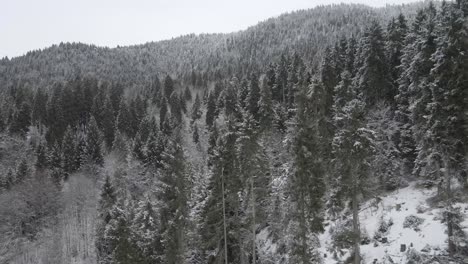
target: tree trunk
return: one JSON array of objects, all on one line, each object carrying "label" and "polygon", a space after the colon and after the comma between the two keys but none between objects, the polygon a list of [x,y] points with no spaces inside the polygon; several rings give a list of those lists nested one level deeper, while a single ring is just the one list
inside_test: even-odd
[{"label": "tree trunk", "polygon": [[357,192],[356,187],[353,187],[352,202],[353,223],[354,241],[354,264],[360,264],[360,233],[359,224],[358,205]]},{"label": "tree trunk", "polygon": [[224,177],[224,168],[222,168],[221,178],[222,186],[222,197],[223,215],[223,219],[224,237],[224,254],[225,264],[228,264],[227,249],[227,236],[226,217],[225,198]]},{"label": "tree trunk", "polygon": [[452,200],[451,179],[451,173],[449,168],[450,166],[446,155],[445,154],[444,161],[444,165],[445,169],[444,171],[445,175],[446,187],[446,198],[447,213],[446,215],[447,219],[447,224],[448,246],[448,252],[450,257],[454,257],[453,256],[455,252],[455,244],[453,238],[453,211]]},{"label": "tree trunk", "polygon": [[256,236],[256,229],[255,224],[256,226],[255,211],[255,199],[254,184],[254,180],[252,175],[251,177],[251,189],[252,207],[252,244],[253,242],[252,248],[253,252],[252,253],[252,263],[255,264],[256,262],[256,240],[255,242]]}]

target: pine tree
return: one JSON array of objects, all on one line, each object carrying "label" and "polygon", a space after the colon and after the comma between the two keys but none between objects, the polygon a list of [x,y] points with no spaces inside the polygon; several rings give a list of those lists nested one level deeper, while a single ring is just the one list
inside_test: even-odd
[{"label": "pine tree", "polygon": [[186,234],[185,229],[187,218],[187,178],[183,150],[180,142],[181,140],[180,136],[176,133],[167,143],[163,156],[163,171],[160,180],[160,187],[156,195],[162,206],[160,214],[161,216],[161,230],[163,237],[165,252],[165,261],[172,264],[181,263],[185,260],[185,254],[186,242],[185,238]]},{"label": "pine tree", "polygon": [[16,114],[12,123],[10,127],[10,133],[14,134],[18,134],[22,136],[25,136],[28,131],[31,124],[31,109],[30,105],[26,102],[23,102],[23,103]]},{"label": "pine tree", "polygon": [[9,168],[5,176],[4,188],[7,190],[9,190],[14,183],[16,182],[15,175],[12,169],[10,168]]},{"label": "pine tree", "polygon": [[130,217],[128,213],[122,205],[118,204],[112,207],[110,214],[111,218],[105,228],[104,237],[106,241],[111,252],[110,257],[110,261],[107,263],[116,263],[127,264],[140,263],[141,261],[137,246],[132,242],[130,224],[131,226]]},{"label": "pine tree", "polygon": [[209,132],[210,132],[208,142],[208,148],[207,152],[210,158],[208,161],[208,165],[211,165],[211,156],[212,158],[215,153],[215,150],[217,145],[218,135],[219,137],[218,129],[216,123],[214,123]]},{"label": "pine tree", "polygon": [[114,140],[115,124],[115,116],[113,108],[112,102],[109,96],[107,96],[104,101],[104,106],[103,106],[101,114],[102,118],[101,123],[100,125],[104,140],[106,146],[108,150],[112,149],[112,144]]},{"label": "pine tree", "polygon": [[145,116],[146,112],[146,107],[145,100],[144,102],[138,94],[130,103],[129,112],[130,110],[132,135],[135,136],[138,131],[138,129],[142,120]]},{"label": "pine tree", "polygon": [[17,165],[15,178],[17,183],[19,183],[25,181],[28,177],[30,173],[29,167],[27,162],[26,159],[22,159],[18,165]]},{"label": "pine tree", "polygon": [[258,103],[259,107],[259,123],[262,129],[264,130],[268,129],[272,126],[273,118],[274,118],[273,113],[272,91],[270,86],[268,84],[268,80],[267,82],[266,77],[264,77],[261,82],[260,99]]},{"label": "pine tree", "polygon": [[184,91],[184,96],[186,101],[191,101],[192,99],[192,95],[191,91],[188,86],[187,86]]},{"label": "pine tree", "polygon": [[416,145],[417,153],[414,164],[413,174],[424,177],[428,180],[434,180],[434,174],[430,172],[435,170],[428,163],[430,144],[431,139],[427,137],[426,132],[429,129],[426,117],[430,114],[427,107],[431,101],[431,90],[430,85],[433,76],[429,75],[434,64],[431,58],[432,54],[436,51],[436,34],[435,30],[436,18],[437,13],[434,5],[430,4],[417,18],[414,23],[412,31],[415,35],[415,49],[410,66],[404,75],[409,77],[409,91],[411,92],[409,98],[409,105],[411,105],[411,129]]},{"label": "pine tree", "polygon": [[239,82],[237,78],[235,77],[234,76],[228,84],[225,90],[223,90],[222,100],[222,104],[224,107],[224,112],[226,117],[230,117],[231,115],[236,118],[239,118],[241,114],[240,109],[239,101],[238,100],[236,90],[239,86]]},{"label": "pine tree", "polygon": [[178,96],[180,108],[182,113],[186,114],[187,112],[187,104],[185,99],[183,93],[179,93]]},{"label": "pine tree", "polygon": [[49,168],[53,170],[61,170],[63,167],[63,159],[62,155],[61,146],[59,143],[56,143],[51,146],[50,146],[48,150],[47,163]]},{"label": "pine tree", "polygon": [[131,121],[131,117],[130,112],[124,98],[122,98],[120,102],[118,115],[117,116],[116,125],[115,125],[118,130],[123,134],[130,138],[134,137]]},{"label": "pine tree", "polygon": [[164,125],[164,123],[166,120],[168,110],[167,107],[167,102],[165,98],[161,98],[160,108],[159,113],[159,120],[160,124],[159,125],[162,132]]},{"label": "pine tree", "polygon": [[[429,112],[427,138],[430,144],[429,164],[436,164],[435,176],[445,184],[444,188],[446,207],[446,217],[448,240],[448,251],[451,257],[458,251],[454,236],[454,216],[452,182],[453,175],[466,169],[464,159],[466,152],[466,144],[464,140],[464,125],[463,112],[466,108],[463,97],[466,86],[468,63],[468,49],[466,43],[468,37],[464,23],[466,23],[463,10],[456,8],[453,4],[444,3],[439,18],[440,33],[437,41],[438,47],[432,58],[434,66],[430,73],[435,77],[430,86],[431,90],[431,101],[427,108]],[[442,171],[444,175],[440,175]]]},{"label": "pine tree", "polygon": [[267,187],[269,185],[269,181],[266,175],[268,171],[266,158],[262,147],[259,142],[259,131],[258,124],[250,113],[246,111],[244,114],[244,121],[240,126],[239,136],[236,143],[237,147],[237,159],[239,163],[239,173],[243,183],[245,196],[243,202],[242,208],[246,215],[243,220],[243,228],[246,235],[243,242],[244,252],[250,252],[249,256],[253,261],[257,260],[256,255],[257,248],[256,243],[256,236],[257,226],[266,222],[266,215],[265,206],[269,197],[269,191]]},{"label": "pine tree", "polygon": [[326,106],[326,93],[323,85],[311,85],[309,93],[310,99],[307,96],[305,87],[300,91],[297,97],[298,108],[295,122],[296,124],[293,144],[294,158],[294,173],[290,180],[290,185],[291,199],[294,205],[291,213],[291,218],[293,223],[292,234],[294,238],[292,244],[291,254],[296,263],[311,263],[318,260],[317,254],[314,250],[314,245],[310,245],[309,238],[309,234],[316,234],[324,231],[323,222],[323,207],[322,200],[325,193],[325,174],[327,150],[323,143],[326,139],[320,123],[324,118]]},{"label": "pine tree", "polygon": [[177,94],[177,93],[174,92],[170,97],[169,100],[169,104],[171,111],[171,115],[177,123],[180,124],[182,120],[182,110],[180,104],[179,98]]},{"label": "pine tree", "polygon": [[5,119],[1,109],[0,110],[0,132],[3,132],[5,129],[6,128]]},{"label": "pine tree", "polygon": [[45,124],[46,124],[47,112],[47,107],[46,109],[48,98],[48,96],[43,89],[38,89],[35,94],[33,101],[32,111],[32,115],[31,120],[34,125]]},{"label": "pine tree", "polygon": [[201,108],[201,104],[200,99],[198,95],[198,93],[195,98],[194,104],[192,105],[191,116],[191,123],[193,124],[196,120],[200,119],[202,115]]},{"label": "pine tree", "polygon": [[361,42],[359,58],[357,58],[359,67],[358,72],[359,78],[356,78],[356,86],[362,89],[365,102],[368,107],[375,105],[379,101],[384,100],[393,104],[394,96],[396,95],[396,91],[391,82],[387,61],[385,55],[383,34],[380,26],[378,22],[374,21],[365,31]]},{"label": "pine tree", "polygon": [[133,141],[132,152],[133,156],[138,160],[142,162],[145,161],[146,158],[144,146],[144,142],[142,139],[142,135],[141,137],[140,132],[138,132],[135,137]]},{"label": "pine tree", "polygon": [[205,122],[208,128],[212,127],[215,119],[216,117],[216,104],[215,91],[214,93],[213,91],[209,93],[207,105],[207,110],[205,116]]},{"label": "pine tree", "polygon": [[86,151],[85,149],[86,160],[95,164],[102,166],[104,162],[104,160],[101,148],[102,142],[102,138],[101,133],[95,120],[93,116],[92,116],[88,125],[86,133]]},{"label": "pine tree", "polygon": [[162,240],[159,220],[153,205],[147,198],[138,203],[138,205],[135,211],[135,215],[131,223],[132,237],[131,235],[132,242],[138,248],[142,258],[142,263],[162,263],[164,250],[162,243]]},{"label": "pine tree", "polygon": [[56,142],[61,142],[61,139],[66,128],[63,113],[62,90],[62,86],[59,84],[55,84],[52,95],[47,105],[47,126],[48,128],[46,136],[47,141],[50,146]]},{"label": "pine tree", "polygon": [[115,135],[113,143],[113,151],[115,154],[116,152],[118,156],[123,162],[123,160],[127,155],[126,156],[128,149],[127,140],[117,128],[115,131]]},{"label": "pine tree", "polygon": [[69,126],[66,131],[63,138],[62,142],[62,146],[63,168],[65,172],[65,173],[69,174],[73,172],[77,169],[76,164],[77,166],[77,155],[76,151],[77,147],[76,145],[77,141],[75,135],[70,126]]},{"label": "pine tree", "polygon": [[106,227],[112,218],[111,211],[114,206],[116,202],[116,197],[114,188],[111,183],[109,176],[106,176],[105,181],[102,187],[101,186],[101,191],[98,209],[99,218],[96,227],[96,250],[97,255],[98,263],[109,263],[111,258],[112,250],[105,236]]},{"label": "pine tree", "polygon": [[242,188],[242,183],[238,174],[238,170],[236,152],[236,143],[237,137],[234,124],[234,120],[229,119],[227,125],[227,130],[218,141],[215,153],[211,159],[212,167],[211,177],[209,181],[209,188],[211,191],[206,200],[202,213],[202,221],[201,234],[204,242],[203,247],[205,252],[212,251],[217,252],[217,255],[212,256],[217,262],[221,262],[227,258],[228,263],[240,263],[240,241],[236,234],[239,234],[241,220],[239,215],[240,203],[238,194]]},{"label": "pine tree", "polygon": [[197,144],[199,143],[199,135],[198,128],[197,124],[195,124],[193,125],[193,129],[192,138],[194,143]]},{"label": "pine tree", "polygon": [[168,75],[165,77],[164,84],[164,96],[168,99],[173,92],[174,90],[174,83],[172,78]]},{"label": "pine tree", "polygon": [[158,169],[162,168],[163,164],[163,159],[162,157],[165,150],[165,146],[166,142],[164,136],[160,135],[158,135],[154,130],[149,136],[146,142],[146,154],[145,165],[150,168],[157,169]]},{"label": "pine tree", "polygon": [[84,133],[79,133],[75,136],[77,136],[76,151],[75,150],[76,156],[76,161],[75,168],[79,169],[86,161],[86,152],[87,146],[86,137]]},{"label": "pine tree", "polygon": [[390,21],[387,27],[387,33],[385,47],[386,56],[389,63],[389,68],[391,72],[391,77],[393,87],[398,87],[398,79],[402,70],[399,66],[401,65],[401,59],[405,43],[405,39],[407,34],[407,24],[406,19],[402,13],[395,20],[395,18]]},{"label": "pine tree", "polygon": [[161,82],[158,76],[154,76],[152,80],[150,90],[151,88],[151,97],[150,97],[153,104],[158,104],[161,92]]},{"label": "pine tree", "polygon": [[260,118],[259,117],[259,110],[260,92],[260,88],[258,82],[258,78],[256,74],[252,74],[250,77],[248,88],[248,94],[246,99],[247,103],[248,110],[255,120],[258,122]]},{"label": "pine tree", "polygon": [[[369,189],[369,174],[370,160],[373,143],[373,132],[366,128],[364,122],[365,105],[362,93],[358,93],[358,89],[352,85],[351,77],[349,71],[344,71],[342,75],[340,84],[336,87],[335,92],[333,109],[334,113],[333,119],[336,130],[332,144],[334,158],[333,167],[334,165],[336,195],[343,196],[351,200],[353,219],[353,225],[354,263],[359,264],[361,259],[360,252],[360,232],[358,212],[359,212],[359,195],[365,192]],[[364,89],[360,89],[359,91],[365,91]]]},{"label": "pine tree", "polygon": [[35,168],[38,170],[42,170],[46,168],[47,166],[47,153],[46,148],[43,142],[41,141],[37,147],[35,151],[36,157]]}]

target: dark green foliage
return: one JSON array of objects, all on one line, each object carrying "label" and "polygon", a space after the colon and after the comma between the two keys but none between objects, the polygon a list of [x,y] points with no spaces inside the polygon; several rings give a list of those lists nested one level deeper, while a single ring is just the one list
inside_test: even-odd
[{"label": "dark green foliage", "polygon": [[38,146],[36,150],[36,161],[35,165],[36,169],[41,170],[45,169],[46,168],[48,164],[47,157],[47,150],[45,145],[44,145],[42,141]]},{"label": "dark green foliage", "polygon": [[216,117],[216,100],[215,96],[216,96],[214,92],[210,92],[208,98],[207,105],[207,109],[205,117],[205,122],[207,126],[208,127],[212,127],[215,119]]},{"label": "dark green foliage", "polygon": [[161,202],[162,206],[160,210],[161,222],[161,233],[163,237],[163,243],[165,251],[165,258],[168,263],[181,263],[185,259],[184,252],[186,240],[185,239],[186,235],[185,228],[187,221],[187,178],[184,154],[181,144],[181,140],[179,134],[174,134],[167,142],[163,155],[162,164],[162,176],[160,179],[160,186],[156,194],[157,199]]},{"label": "dark green foliage", "polygon": [[192,138],[194,143],[198,144],[199,142],[199,135],[198,128],[197,124],[194,124],[193,127]]},{"label": "dark green foliage", "polygon": [[176,122],[180,124],[182,121],[182,110],[178,94],[174,92],[175,93],[172,93],[169,99],[169,103],[171,111],[171,115],[174,119]]},{"label": "dark green foliage", "polygon": [[138,131],[133,141],[132,152],[133,156],[138,160],[142,162],[146,159],[144,147],[144,142],[142,139],[142,137]]},{"label": "dark green foliage", "polygon": [[63,106],[62,97],[63,89],[62,84],[58,83],[53,87],[52,95],[47,105],[47,122],[48,131],[47,129],[46,139],[49,145],[53,145],[56,142],[60,142],[64,132],[67,126],[65,122],[63,110]]},{"label": "dark green foliage", "polygon": [[255,73],[251,75],[248,87],[248,94],[246,99],[247,103],[246,104],[250,113],[257,122],[259,121],[259,109],[260,93],[260,89],[258,81],[258,77]]},{"label": "dark green foliage", "polygon": [[9,190],[11,187],[15,182],[15,175],[12,169],[10,168],[4,176],[5,177],[0,178],[0,189],[2,189]]},{"label": "dark green foliage", "polygon": [[359,54],[357,60],[359,78],[356,79],[356,86],[362,89],[365,102],[369,107],[382,100],[392,103],[396,94],[396,89],[392,84],[384,48],[384,39],[382,30],[378,22],[376,20],[367,28],[361,41]]},{"label": "dark green foliage", "polygon": [[165,77],[164,84],[164,96],[167,98],[171,97],[170,96],[174,91],[174,82],[172,78],[168,75]]},{"label": "dark green foliage", "polygon": [[104,101],[104,106],[101,113],[101,117],[102,119],[100,124],[100,128],[103,134],[104,141],[107,148],[109,151],[112,147],[112,144],[114,140],[115,126],[115,117],[114,110],[111,99],[107,96]]},{"label": "dark green foliage", "polygon": [[49,147],[48,151],[48,155],[47,164],[49,168],[53,170],[56,169],[62,169],[63,165],[63,159],[62,155],[61,146],[59,143],[56,143]]},{"label": "dark green foliage", "polygon": [[163,97],[161,100],[159,112],[159,126],[161,130],[163,130],[164,124],[165,120],[166,122],[167,112],[168,114],[167,102],[165,98]]},{"label": "dark green foliage", "polygon": [[402,55],[408,28],[406,19],[404,15],[400,14],[395,20],[395,18],[390,21],[387,27],[387,33],[386,40],[385,49],[387,60],[389,64],[389,68],[391,72],[391,77],[393,87],[398,87],[398,79],[402,70],[399,66],[401,63],[401,59]]},{"label": "dark green foliage", "polygon": [[272,125],[274,116],[273,107],[272,95],[271,86],[269,86],[268,81],[265,76],[265,78],[263,78],[261,82],[260,99],[258,103],[259,108],[258,111],[259,119],[259,123],[263,130],[264,129],[269,129]]},{"label": "dark green foliage", "polygon": [[141,263],[147,264],[154,263],[161,263],[163,259],[164,248],[162,244],[162,239],[159,221],[154,206],[148,199],[140,201],[135,211],[135,215],[132,221],[131,229],[132,231],[131,241],[136,245],[141,256]]},{"label": "dark green foliage", "polygon": [[47,107],[46,109],[48,98],[48,94],[43,91],[43,89],[38,89],[35,94],[33,102],[32,113],[32,121],[33,125],[46,124],[47,116]]},{"label": "dark green foliage", "polygon": [[116,196],[114,188],[111,183],[109,176],[106,176],[105,181],[102,187],[101,186],[101,191],[98,209],[99,218],[98,219],[98,223],[96,227],[96,251],[99,264],[100,263],[109,263],[111,258],[112,250],[110,243],[106,236],[106,228],[112,218],[111,210],[114,206],[116,202]]},{"label": "dark green foliage", "polygon": [[182,113],[186,114],[187,112],[187,104],[185,99],[183,93],[179,93],[179,96],[178,94],[180,108]]},{"label": "dark green foliage", "polygon": [[150,97],[153,104],[157,104],[159,103],[159,99],[162,91],[161,87],[161,83],[159,78],[156,74],[152,80],[150,88]]},{"label": "dark green foliage", "polygon": [[155,130],[149,135],[149,136],[146,142],[146,154],[145,165],[148,167],[156,169],[162,168],[163,164],[163,153],[165,149],[166,142],[164,136],[160,135],[159,137]]},{"label": "dark green foliage", "polygon": [[23,102],[17,113],[16,113],[12,122],[10,126],[10,133],[14,134],[18,134],[22,136],[25,136],[28,131],[31,124],[31,108],[28,102]]},{"label": "dark green foliage", "polygon": [[186,101],[191,101],[192,99],[192,95],[191,91],[188,86],[187,86],[184,91],[184,97]]},{"label": "dark green foliage", "polygon": [[15,178],[17,183],[25,181],[29,176],[30,174],[30,170],[27,161],[24,159],[22,159],[18,165],[16,169],[16,173]]},{"label": "dark green foliage", "polygon": [[92,163],[99,165],[103,165],[104,161],[103,154],[101,149],[102,143],[102,136],[95,119],[92,116],[91,118],[86,131],[86,147],[85,154],[86,160]]},{"label": "dark green foliage", "polygon": [[78,156],[76,150],[77,152],[77,145],[76,147],[77,142],[78,142],[74,132],[71,128],[72,127],[68,127],[63,138],[62,142],[62,146],[63,168],[65,172],[65,173],[69,174],[77,170],[78,169],[77,158]]},{"label": "dark green foliage", "polygon": [[191,121],[192,123],[201,118],[202,113],[201,108],[201,102],[198,94],[196,94],[195,100],[192,106],[191,115]]},{"label": "dark green foliage", "polygon": [[117,116],[116,125],[117,129],[124,135],[131,138],[135,136],[132,125],[132,117],[128,108],[128,106],[124,98],[120,102],[119,111]]},{"label": "dark green foliage", "polygon": [[[206,251],[215,249],[218,254],[214,256],[217,261],[223,261],[226,254],[230,262],[238,263],[240,256],[240,244],[239,237],[235,234],[239,234],[241,226],[241,219],[238,213],[241,205],[239,199],[238,193],[242,188],[242,182],[238,172],[236,149],[236,143],[237,137],[233,120],[229,119],[227,125],[227,130],[218,141],[215,153],[212,158],[212,170],[208,188],[212,191],[207,199],[203,209],[202,216],[203,221],[201,229],[201,233],[204,244],[202,248]],[[224,236],[222,235],[223,225],[222,182],[224,182],[224,189],[226,213],[227,242],[228,252],[224,252],[223,245]]]}]

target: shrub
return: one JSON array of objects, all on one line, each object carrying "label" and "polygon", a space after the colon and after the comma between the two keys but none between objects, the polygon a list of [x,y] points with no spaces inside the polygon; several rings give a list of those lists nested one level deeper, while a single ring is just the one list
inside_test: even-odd
[{"label": "shrub", "polygon": [[412,229],[416,231],[420,231],[419,227],[424,221],[424,219],[414,215],[410,215],[406,217],[403,223],[403,227]]}]

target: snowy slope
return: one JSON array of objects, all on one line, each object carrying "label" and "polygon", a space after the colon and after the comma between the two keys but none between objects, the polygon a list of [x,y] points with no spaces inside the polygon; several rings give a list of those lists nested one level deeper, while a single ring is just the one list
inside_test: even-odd
[{"label": "snowy slope", "polygon": [[[446,226],[441,222],[442,218],[441,212],[444,208],[430,208],[426,201],[437,193],[435,189],[427,189],[417,188],[413,183],[407,187],[382,196],[382,201],[376,204],[374,199],[366,203],[361,206],[360,219],[362,233],[367,233],[371,241],[369,244],[361,246],[361,252],[366,263],[392,263],[388,261],[390,256],[393,263],[406,263],[406,252],[400,252],[401,245],[405,243],[407,250],[411,248],[419,252],[423,251],[429,255],[444,255],[447,244]],[[338,263],[327,250],[331,244],[330,228],[334,227],[332,222],[327,228],[326,232],[320,236],[322,247],[320,250],[323,256],[327,256],[323,261],[328,264]],[[391,219],[393,223],[384,235],[389,242],[383,243],[378,242],[373,239],[374,235],[378,229],[381,219],[388,221]],[[412,228],[403,228],[404,218],[413,215],[423,219],[423,223],[417,228],[418,232]],[[468,204],[463,204],[459,203],[454,206],[459,207],[468,217]],[[465,232],[468,232],[468,220],[462,223],[465,227]],[[342,255],[341,260],[344,260],[350,253]]]}]

